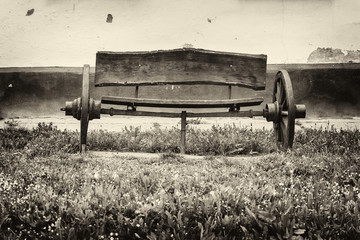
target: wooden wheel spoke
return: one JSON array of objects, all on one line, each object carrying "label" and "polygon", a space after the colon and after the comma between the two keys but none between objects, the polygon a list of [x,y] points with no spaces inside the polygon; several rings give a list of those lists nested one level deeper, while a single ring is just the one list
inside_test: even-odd
[{"label": "wooden wheel spoke", "polygon": [[288,126],[285,121],[282,121],[280,124],[281,127],[280,128],[281,133],[283,142],[283,147],[286,147],[287,144],[286,144],[288,141],[288,134],[287,130]]},{"label": "wooden wheel spoke", "polygon": [[280,106],[284,105],[284,104],[286,101],[286,95],[284,86],[281,80],[281,78],[278,82],[277,80],[276,87],[276,100],[280,105]]},{"label": "wooden wheel spoke", "polygon": [[283,116],[281,119],[281,123],[279,124],[282,124],[282,127],[287,128],[288,128],[288,117],[287,116]]},{"label": "wooden wheel spoke", "polygon": [[280,101],[282,96],[281,95],[281,90],[280,81],[277,81],[276,88],[276,99],[279,103]]},{"label": "wooden wheel spoke", "polygon": [[284,110],[287,110],[288,108],[287,100],[286,97],[282,103],[280,103],[280,108]]},{"label": "wooden wheel spoke", "polygon": [[281,145],[281,144],[283,141],[282,131],[279,129],[277,132],[277,144],[280,145]]},{"label": "wooden wheel spoke", "polygon": [[274,123],[274,128],[276,140],[277,142],[281,142],[282,137],[281,132],[280,123]]},{"label": "wooden wheel spoke", "polygon": [[282,83],[281,82],[280,97],[279,103],[282,105],[287,101],[285,90],[284,84]]}]

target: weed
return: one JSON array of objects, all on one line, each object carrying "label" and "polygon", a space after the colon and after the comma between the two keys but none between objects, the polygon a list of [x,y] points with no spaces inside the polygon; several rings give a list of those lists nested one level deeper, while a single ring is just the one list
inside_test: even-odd
[{"label": "weed", "polygon": [[204,155],[204,160],[211,161],[215,160],[217,158],[213,155],[206,155],[205,157]]},{"label": "weed", "polygon": [[162,153],[160,156],[160,160],[165,163],[165,162],[170,163],[183,163],[185,160],[186,159],[182,156],[178,154],[176,154],[172,152],[168,152],[166,153]]},{"label": "weed", "polygon": [[101,131],[90,132],[89,149],[162,152],[159,159],[121,158],[78,156],[69,153],[77,152],[79,136],[77,132],[60,131],[52,125],[40,123],[36,128],[29,130],[14,125],[1,129],[0,176],[0,239],[112,239],[278,239],[359,239],[360,173],[360,130],[346,131],[304,129],[297,132],[293,151],[262,155],[240,162],[226,155],[249,154],[255,152],[268,153],[274,149],[272,131],[239,128],[233,125],[214,126],[209,130],[188,129],[188,153],[207,155],[195,161],[187,161],[183,156],[176,154],[179,135],[179,129],[143,131],[139,128],[127,128],[118,133]]},{"label": "weed", "polygon": [[9,120],[8,120],[4,122],[5,126],[5,128],[14,128],[19,127],[19,122],[13,119]]},{"label": "weed", "polygon": [[203,122],[202,118],[190,118],[192,119],[188,119],[186,122],[186,124],[198,125],[203,123]]}]

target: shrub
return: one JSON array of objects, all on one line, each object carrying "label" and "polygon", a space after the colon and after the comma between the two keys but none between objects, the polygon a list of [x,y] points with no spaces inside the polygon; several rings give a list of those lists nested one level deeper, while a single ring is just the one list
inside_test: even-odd
[{"label": "shrub", "polygon": [[[225,155],[229,156],[262,153],[271,153],[276,151],[273,131],[248,128],[241,128],[234,125],[214,126],[206,130],[188,127],[186,138],[186,153],[196,155]],[[180,132],[178,128],[164,129],[158,127],[151,130],[142,131],[140,127],[134,127],[130,126],[123,129],[119,132],[110,132],[102,130],[88,132],[88,149],[92,150],[109,151],[165,153],[169,152],[180,153]],[[1,135],[0,146],[3,150],[26,150],[29,156],[47,156],[58,153],[73,153],[78,151],[79,147],[79,132],[61,131],[51,124],[39,123],[37,127],[31,130],[20,127],[15,123],[11,123],[6,127],[0,130]],[[342,155],[351,158],[355,153],[360,152],[360,130],[342,130],[338,131],[334,130],[327,130],[304,129],[296,132],[293,149],[293,151],[299,155],[305,155],[309,156],[318,153]]]}]

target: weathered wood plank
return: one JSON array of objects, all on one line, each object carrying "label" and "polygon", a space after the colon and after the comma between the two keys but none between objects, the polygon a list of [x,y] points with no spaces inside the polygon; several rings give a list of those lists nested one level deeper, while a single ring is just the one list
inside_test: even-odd
[{"label": "weathered wood plank", "polygon": [[120,105],[133,106],[154,107],[177,108],[216,108],[239,107],[260,105],[263,101],[263,98],[248,98],[236,99],[214,100],[179,100],[157,99],[131,98],[119,97],[113,96],[105,96],[101,98],[101,103],[106,104]]},{"label": "weathered wood plank", "polygon": [[[101,109],[101,114],[117,115],[138,116],[164,117],[173,118],[179,118],[181,117],[181,113],[164,112],[160,112],[138,111],[134,111],[115,109],[111,108],[109,109]],[[255,111],[249,110],[249,111],[227,112],[212,112],[198,113],[188,112],[186,113],[187,117],[188,118],[209,117],[246,117],[263,116],[263,112],[261,111]]]},{"label": "weathered wood plank", "polygon": [[212,51],[200,49],[180,49],[156,51],[144,52],[97,52],[96,61],[95,86],[104,86],[129,85],[127,86],[142,85],[171,84],[199,84],[234,85],[256,89],[265,89],[266,65],[267,55],[255,55]]},{"label": "weathered wood plank", "polygon": [[[120,86],[143,86],[162,85],[174,84],[179,85],[225,85],[242,87],[254,89],[254,88],[253,84],[249,84],[234,82],[227,82],[211,81],[207,80],[203,81],[196,80],[194,81],[181,81],[173,82],[169,83],[168,81],[145,82],[124,82],[104,83],[96,83],[95,86],[98,87]],[[258,88],[256,88],[256,90],[262,90],[264,89]]]}]

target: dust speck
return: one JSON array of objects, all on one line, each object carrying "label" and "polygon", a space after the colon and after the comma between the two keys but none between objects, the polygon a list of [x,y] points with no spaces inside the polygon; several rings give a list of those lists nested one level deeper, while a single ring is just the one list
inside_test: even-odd
[{"label": "dust speck", "polygon": [[34,9],[30,9],[29,11],[28,9],[26,16],[31,16],[34,12],[35,10]]},{"label": "dust speck", "polygon": [[108,23],[112,23],[113,19],[113,18],[112,14],[108,14],[107,17],[106,22]]}]

